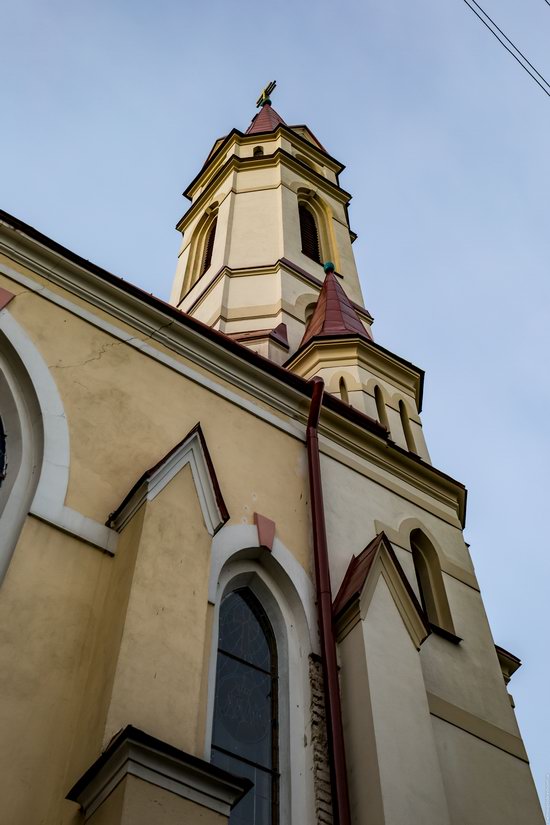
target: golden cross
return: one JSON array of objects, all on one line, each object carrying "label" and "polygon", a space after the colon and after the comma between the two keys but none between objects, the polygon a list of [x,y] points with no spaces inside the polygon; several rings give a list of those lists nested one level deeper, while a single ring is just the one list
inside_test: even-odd
[{"label": "golden cross", "polygon": [[256,103],[256,107],[262,107],[265,103],[270,102],[270,96],[276,86],[276,81],[272,81],[262,90],[261,94]]}]

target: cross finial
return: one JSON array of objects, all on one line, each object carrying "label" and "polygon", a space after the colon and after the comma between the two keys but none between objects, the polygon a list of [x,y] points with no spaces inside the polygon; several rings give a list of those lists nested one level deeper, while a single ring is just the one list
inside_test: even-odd
[{"label": "cross finial", "polygon": [[256,103],[256,107],[258,108],[268,103],[271,104],[270,96],[276,86],[276,81],[271,81],[262,91]]}]

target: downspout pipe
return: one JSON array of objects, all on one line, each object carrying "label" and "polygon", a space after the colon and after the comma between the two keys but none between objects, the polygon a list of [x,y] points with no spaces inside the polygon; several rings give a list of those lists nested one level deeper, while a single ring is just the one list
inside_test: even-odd
[{"label": "downspout pipe", "polygon": [[306,435],[311,509],[313,530],[313,543],[321,653],[325,698],[326,720],[332,791],[332,802],[334,825],[351,825],[349,794],[345,755],[336,648],[332,619],[332,598],[321,473],[318,427],[324,392],[324,380],[318,376],[311,380],[312,392]]}]

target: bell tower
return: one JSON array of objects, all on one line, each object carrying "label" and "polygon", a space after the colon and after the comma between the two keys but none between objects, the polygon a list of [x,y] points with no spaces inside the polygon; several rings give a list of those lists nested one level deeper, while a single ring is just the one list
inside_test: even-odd
[{"label": "bell tower", "polygon": [[355,236],[349,225],[348,207],[352,196],[338,182],[344,165],[331,156],[306,125],[289,126],[273,108],[270,97],[275,87],[274,81],[265,88],[256,104],[259,110],[244,133],[236,129],[216,141],[203,166],[184,193],[191,205],[176,226],[183,235],[171,300],[175,306],[306,379],[321,375],[328,391],[383,424],[397,445],[430,461],[419,417],[422,399],[423,371],[374,343],[371,328],[373,318],[365,307],[352,247]]},{"label": "bell tower", "polygon": [[333,261],[337,275],[366,329],[373,320],[364,305],[352,248],[355,237],[349,225],[348,206],[351,196],[338,183],[343,165],[330,155],[306,125],[288,126],[272,106],[269,94],[274,90],[274,82],[265,89],[257,103],[259,109],[245,133],[234,128],[226,137],[217,140],[200,171],[184,193],[191,203],[176,227],[183,234],[171,302],[191,315],[252,347],[281,364],[298,348],[324,280],[323,262]]}]

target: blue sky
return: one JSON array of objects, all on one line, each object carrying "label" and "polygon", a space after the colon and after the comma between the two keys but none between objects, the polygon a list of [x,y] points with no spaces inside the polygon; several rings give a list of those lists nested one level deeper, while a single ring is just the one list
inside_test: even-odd
[{"label": "blue sky", "polygon": [[[174,225],[186,207],[180,193],[198,170],[216,137],[249,124],[259,91],[272,77],[279,81],[273,104],[288,123],[307,123],[331,153],[348,165],[341,184],[354,194],[350,219],[359,236],[354,248],[377,341],[427,370],[423,422],[434,463],[469,486],[467,536],[496,641],[525,660],[511,685],[539,793],[550,770],[550,716],[547,711],[549,676],[548,645],[550,576],[548,510],[550,298],[548,221],[550,102],[460,0],[343,0],[339,3],[282,0],[277,5],[246,1],[201,3],[58,0],[2,3],[2,127],[0,131],[0,206],[71,249],[163,298],[168,297],[179,245]],[[550,77],[550,7],[542,0],[485,0],[483,6],[542,72]]]}]

